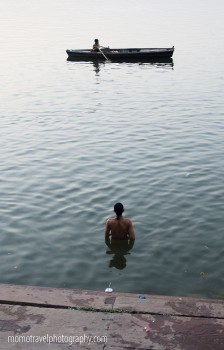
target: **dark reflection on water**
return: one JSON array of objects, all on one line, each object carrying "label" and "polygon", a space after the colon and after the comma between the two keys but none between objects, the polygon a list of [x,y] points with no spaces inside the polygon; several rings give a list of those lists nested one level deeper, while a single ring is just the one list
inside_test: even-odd
[{"label": "dark reflection on water", "polygon": [[85,62],[89,62],[93,64],[94,71],[95,71],[98,76],[99,71],[100,73],[101,68],[105,66],[105,64],[110,64],[119,63],[121,64],[128,63],[140,65],[147,65],[156,67],[160,68],[167,68],[174,69],[174,62],[172,58],[171,58],[160,60],[151,61],[147,60],[143,60],[139,61],[140,60],[135,60],[115,61],[112,62],[108,61],[108,62],[101,60],[87,60],[89,59],[84,60],[67,58],[67,61],[72,62],[81,62],[79,61]]},{"label": "dark reflection on water", "polygon": [[97,75],[100,71],[100,66],[104,65],[105,64],[101,62],[100,64],[99,61],[94,61],[93,64],[94,70],[96,73]]},{"label": "dark reflection on water", "polygon": [[129,255],[131,250],[134,246],[134,240],[128,240],[130,239],[124,240],[114,240],[109,238],[105,238],[105,242],[109,249],[109,250],[106,251],[106,254],[113,254],[113,256],[109,263],[109,267],[114,267],[120,270],[126,268],[126,260],[125,255]]}]

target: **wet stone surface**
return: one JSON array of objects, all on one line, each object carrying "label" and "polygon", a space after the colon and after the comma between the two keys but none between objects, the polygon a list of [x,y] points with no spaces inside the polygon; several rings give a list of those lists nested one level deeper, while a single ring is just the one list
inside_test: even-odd
[{"label": "wet stone surface", "polygon": [[[108,294],[103,292],[85,291],[68,290],[15,286],[1,286],[0,291],[0,349],[5,350],[62,349],[95,349],[110,350],[125,349],[130,350],[134,349],[141,350],[224,350],[224,320],[222,316],[224,302],[220,300],[207,300],[188,298],[163,297],[146,295],[144,300],[133,294],[115,293]],[[46,304],[41,303],[44,299]]]}]

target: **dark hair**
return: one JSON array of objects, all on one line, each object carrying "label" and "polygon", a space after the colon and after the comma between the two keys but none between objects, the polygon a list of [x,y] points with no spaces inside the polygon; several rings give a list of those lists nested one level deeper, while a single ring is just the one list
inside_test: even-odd
[{"label": "dark hair", "polygon": [[96,44],[97,43],[100,41],[97,39],[94,40]]},{"label": "dark hair", "polygon": [[121,216],[124,211],[124,209],[123,204],[118,202],[118,204],[117,202],[114,206],[114,212],[116,213],[117,219]]}]

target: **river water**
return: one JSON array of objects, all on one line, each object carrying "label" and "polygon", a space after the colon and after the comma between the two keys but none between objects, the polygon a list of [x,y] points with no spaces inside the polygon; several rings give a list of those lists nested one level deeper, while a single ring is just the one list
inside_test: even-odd
[{"label": "river water", "polygon": [[[223,298],[223,273],[224,259],[223,238],[224,216],[224,156],[223,152],[224,118],[224,47],[223,2],[219,0],[196,1],[164,0],[84,0],[80,1],[68,0],[9,0],[0,2],[1,55],[0,60],[0,128],[0,282],[4,283],[104,290],[111,281],[114,291]],[[96,37],[102,45],[113,47],[175,47],[173,64],[125,63],[112,63],[68,62],[65,50],[91,47]],[[125,215],[133,220],[136,236],[134,247],[106,247],[103,232],[106,219],[113,216],[113,205],[119,200],[125,205]]]}]

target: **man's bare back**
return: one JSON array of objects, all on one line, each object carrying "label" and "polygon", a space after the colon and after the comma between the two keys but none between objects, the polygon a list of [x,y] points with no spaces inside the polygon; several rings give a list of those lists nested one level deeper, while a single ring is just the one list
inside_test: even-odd
[{"label": "man's bare back", "polygon": [[116,214],[116,218],[112,218],[108,219],[106,224],[105,231],[105,236],[106,238],[111,236],[112,239],[125,239],[130,238],[128,239],[134,240],[135,239],[135,235],[133,225],[130,219],[126,218],[123,217],[122,214],[124,210],[123,204],[119,203],[115,203],[114,210]]},{"label": "man's bare back", "polygon": [[131,239],[135,239],[135,235],[134,232],[133,225],[130,219],[126,218],[125,218],[121,216],[120,218],[111,218],[107,220],[105,231],[105,237],[107,237],[111,236],[112,239],[125,239],[129,238]]}]

